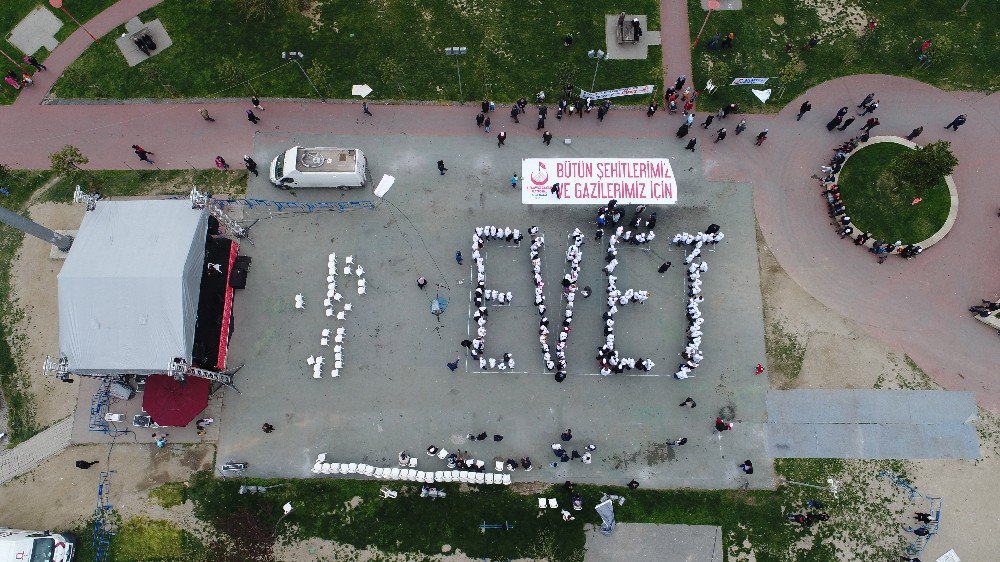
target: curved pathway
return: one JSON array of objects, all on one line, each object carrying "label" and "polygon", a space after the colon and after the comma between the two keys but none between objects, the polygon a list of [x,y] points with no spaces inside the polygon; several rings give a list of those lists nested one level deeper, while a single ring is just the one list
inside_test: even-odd
[{"label": "curved pathway", "polygon": [[[931,377],[948,389],[976,391],[980,405],[1000,409],[1000,388],[995,381],[1000,371],[1000,344],[995,333],[979,324],[965,311],[970,304],[1000,291],[999,198],[994,191],[995,138],[1000,138],[1000,94],[948,92],[909,79],[879,75],[858,75],[821,83],[774,116],[748,116],[748,132],[713,145],[709,133],[698,129],[705,173],[709,179],[752,182],[757,218],[769,246],[792,278],[827,307],[862,324],[870,335],[911,356]],[[255,133],[280,130],[310,133],[447,136],[472,134],[475,107],[373,106],[375,117],[362,119],[359,105],[294,101],[270,102],[259,126],[249,125],[244,116],[246,102],[218,100],[203,104],[37,105],[51,84],[40,77],[34,90],[29,90],[12,106],[0,108],[0,129],[18,132],[0,140],[0,162],[20,168],[48,168],[48,154],[68,143],[81,147],[95,169],[137,167],[129,146],[135,142],[155,152],[158,168],[211,167],[216,153],[235,161],[251,150]],[[950,140],[961,163],[953,174],[961,192],[958,222],[946,238],[913,261],[891,259],[882,264],[833,233],[813,175],[834,146],[856,131],[828,133],[823,126],[840,105],[855,105],[868,91],[876,91],[883,102],[877,114],[883,123],[876,133],[902,136],[921,123],[926,126],[921,143],[943,138]],[[603,124],[590,117],[549,122],[554,135],[663,138],[672,135],[682,118],[659,113],[651,120],[640,111],[614,111]],[[665,80],[691,73],[687,5],[681,0],[660,1]],[[91,30],[105,33],[158,2],[154,0],[122,0],[86,24]],[[47,59],[49,81],[83,52],[90,40],[79,29]],[[509,146],[540,141],[530,122],[515,126],[498,113],[495,129],[507,128]],[[970,121],[956,133],[942,129],[958,113],[967,113]],[[804,98],[815,108],[798,123],[793,117]],[[769,127],[769,140],[760,148],[753,146],[754,134]],[[195,110],[206,106],[218,122],[205,124]],[[492,145],[492,136],[483,135],[483,142]]]}]

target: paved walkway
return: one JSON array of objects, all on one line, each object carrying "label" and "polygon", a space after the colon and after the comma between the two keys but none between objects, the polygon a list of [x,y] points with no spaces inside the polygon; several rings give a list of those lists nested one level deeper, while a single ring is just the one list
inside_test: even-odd
[{"label": "paved walkway", "polygon": [[71,415],[28,440],[12,448],[0,452],[0,484],[3,484],[38,467],[44,460],[60,452],[69,446],[73,423],[73,419]]},{"label": "paved walkway", "polygon": [[[711,178],[752,182],[757,218],[767,243],[785,270],[801,286],[835,312],[859,322],[871,336],[912,357],[933,379],[948,389],[976,391],[980,405],[1000,409],[1000,387],[996,382],[996,365],[1000,365],[1000,349],[994,332],[974,321],[966,311],[968,305],[1000,291],[997,275],[1000,246],[983,242],[996,239],[1000,228],[991,162],[996,156],[995,139],[1000,137],[1000,94],[946,92],[910,79],[880,75],[856,75],[819,84],[776,116],[750,116],[747,134],[712,145],[709,133],[696,129],[706,175]],[[475,107],[373,106],[375,117],[362,119],[359,105],[290,101],[269,104],[258,127],[244,120],[245,103],[215,102],[205,105],[218,121],[206,124],[195,112],[202,104],[149,104],[54,106],[37,106],[54,78],[87,47],[86,35],[77,30],[45,61],[50,69],[10,107],[0,107],[0,129],[19,132],[0,141],[0,162],[19,168],[48,168],[48,154],[68,143],[81,147],[94,168],[123,168],[139,166],[128,147],[135,142],[154,152],[157,168],[210,167],[217,153],[234,162],[251,150],[255,133],[262,131],[379,135],[474,136]],[[883,103],[877,113],[883,124],[877,133],[903,136],[916,126],[925,125],[921,143],[947,137],[961,162],[954,175],[962,199],[957,225],[945,239],[913,262],[892,259],[879,266],[869,254],[836,237],[827,224],[826,210],[812,177],[836,145],[854,131],[828,134],[822,124],[842,105],[856,104],[868,91],[876,91]],[[601,124],[593,118],[549,120],[555,137],[662,137],[672,134],[682,118],[661,113],[650,119],[641,111],[616,110]],[[669,82],[680,73],[691,76],[687,6],[682,0],[662,0],[660,13],[665,73]],[[158,0],[122,0],[86,24],[91,30],[104,33],[154,4]],[[509,145],[541,142],[530,122],[514,125],[498,111],[493,130],[507,129]],[[970,121],[958,132],[944,131],[943,126],[959,113],[967,113]],[[793,117],[802,99],[809,99],[815,109],[798,123]],[[765,126],[771,130],[765,147],[753,147],[753,135]],[[493,143],[492,137],[481,133],[481,143]]]}]

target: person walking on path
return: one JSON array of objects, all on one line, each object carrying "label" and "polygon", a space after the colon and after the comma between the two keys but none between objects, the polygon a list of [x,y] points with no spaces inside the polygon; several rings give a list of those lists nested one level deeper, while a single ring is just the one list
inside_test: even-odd
[{"label": "person walking on path", "polygon": [[258,167],[257,163],[253,159],[247,155],[243,155],[243,159],[246,169],[256,177],[259,176]]},{"label": "person walking on path", "polygon": [[229,164],[226,161],[223,156],[217,155],[215,159],[215,163],[216,167],[220,170],[229,170],[230,168]]},{"label": "person walking on path", "polygon": [[682,437],[672,442],[673,447],[674,446],[681,446],[687,443],[688,441],[687,437]]},{"label": "person walking on path", "polygon": [[263,432],[268,434],[273,432],[276,428],[271,424],[266,422],[262,424],[262,428],[261,428]]},{"label": "person walking on path", "polygon": [[42,71],[47,70],[47,67],[39,62],[34,56],[28,55],[22,58],[25,63],[29,64],[34,67],[38,71]]},{"label": "person walking on path", "polygon": [[153,439],[157,448],[162,448],[166,445],[169,434],[165,433],[161,434],[153,433],[152,436]]},{"label": "person walking on path", "polygon": [[839,131],[843,131],[847,129],[855,120],[855,117],[851,116],[853,117],[848,117],[841,125],[838,129]]},{"label": "person walking on path", "polygon": [[866,106],[871,103],[875,96],[875,92],[871,92],[873,93],[870,93],[863,99],[861,103],[857,105],[857,108],[861,108]]},{"label": "person walking on path", "polygon": [[869,118],[864,126],[860,130],[870,132],[875,127],[881,124],[878,118],[872,117],[874,118]]},{"label": "person walking on path", "polygon": [[501,131],[497,136],[498,143],[497,146],[499,147],[504,145],[506,137],[506,133],[505,131]]},{"label": "person walking on path", "polygon": [[687,397],[683,402],[678,405],[682,407],[690,406],[692,409],[696,407],[696,403],[691,397]]},{"label": "person walking on path", "polygon": [[91,461],[77,460],[75,463],[75,467],[79,469],[84,469],[84,470],[88,469],[92,466],[99,463],[99,461]]},{"label": "person walking on path", "polygon": [[907,135],[906,139],[911,141],[922,133],[923,129],[923,126],[919,126],[919,127],[914,129]]},{"label": "person walking on path", "polygon": [[639,487],[639,483],[634,479],[632,479],[627,485],[627,486],[630,490],[634,490],[638,488]]},{"label": "person walking on path", "polygon": [[367,102],[363,102],[362,105],[363,113],[369,116],[373,116],[373,115],[370,110],[368,105]]},{"label": "person walking on path", "polygon": [[510,115],[515,123],[519,123],[520,106],[516,103],[512,105]]},{"label": "person walking on path", "polygon": [[422,290],[425,288],[428,283],[428,282],[425,277],[421,276],[419,277],[418,278],[417,283],[418,287]]},{"label": "person walking on path", "polygon": [[838,110],[837,115],[837,116],[842,118],[849,112],[849,108],[847,106],[843,106]]},{"label": "person walking on path", "polygon": [[709,114],[704,121],[701,126],[703,129],[707,129],[711,124],[716,116]]},{"label": "person walking on path", "polygon": [[517,174],[515,172],[511,177],[510,179],[511,187],[515,189],[517,188],[518,180]]},{"label": "person walking on path", "polygon": [[456,357],[456,359],[452,362],[447,363],[447,367],[453,372],[457,370],[460,361],[460,357]]},{"label": "person walking on path", "polygon": [[689,130],[689,125],[685,122],[677,129],[676,136],[679,138],[683,138],[688,134]]},{"label": "person walking on path", "polygon": [[858,116],[863,116],[867,114],[875,111],[879,106],[879,100],[875,100],[875,101],[868,105],[864,107],[864,110]]},{"label": "person walking on path", "polygon": [[952,122],[945,126],[945,129],[953,128],[956,132],[960,126],[966,123],[967,119],[967,114],[961,114],[955,118]]},{"label": "person walking on path", "polygon": [[727,130],[724,128],[722,128],[717,131],[717,135],[715,140],[714,143],[717,143],[725,138],[727,134]]},{"label": "person walking on path", "polygon": [[650,104],[647,110],[647,117],[651,117],[655,114],[658,109],[658,103]]},{"label": "person walking on path", "polygon": [[263,108],[258,97],[254,94],[251,98],[251,102],[254,109],[256,109],[260,111],[265,111],[265,108]]},{"label": "person walking on path", "polygon": [[210,122],[215,122],[215,119],[211,117],[207,109],[205,108],[201,108],[200,110],[199,108],[199,113],[203,120]]},{"label": "person walking on path", "polygon": [[668,261],[669,262],[664,262],[658,269],[658,273],[662,274],[666,272],[671,266],[672,264]]},{"label": "person walking on path", "polygon": [[760,146],[763,144],[767,137],[768,132],[768,128],[759,133],[756,138],[755,146]]},{"label": "person walking on path", "polygon": [[685,150],[689,150],[693,152],[695,151],[695,147],[697,143],[697,139],[695,138],[691,138],[693,139],[690,139],[685,147]]},{"label": "person walking on path", "polygon": [[444,173],[448,170],[445,166],[445,164],[443,160],[439,160],[438,162],[437,160],[437,168],[442,176],[446,174]]},{"label": "person walking on path", "polygon": [[746,119],[742,119],[738,124],[735,129],[735,134],[738,135],[744,131],[747,127]]},{"label": "person walking on path", "polygon": [[826,127],[829,132],[832,132],[843,120],[840,115],[836,115],[833,119],[826,124]]},{"label": "person walking on path", "polygon": [[741,464],[737,466],[742,469],[745,474],[749,475],[753,475],[753,468],[751,460],[747,459]]},{"label": "person walking on path", "polygon": [[252,110],[247,110],[246,112],[248,121],[254,124],[255,124],[259,123],[260,119],[256,116]]},{"label": "person walking on path", "polygon": [[463,261],[462,251],[456,251],[455,255],[455,259],[458,265],[462,265]]},{"label": "person walking on path", "polygon": [[476,121],[477,127],[482,127],[485,119],[485,115],[483,113],[479,113],[476,117]]},{"label": "person walking on path", "polygon": [[808,101],[803,102],[801,106],[798,114],[796,120],[799,121],[803,116],[806,113],[812,109],[811,103],[807,100]]},{"label": "person walking on path", "polygon": [[715,431],[719,433],[733,429],[733,424],[730,422],[726,422],[721,418],[716,418],[715,423]]},{"label": "person walking on path", "polygon": [[561,435],[561,441],[566,442],[570,441],[572,438],[572,433],[571,429],[566,429]]},{"label": "person walking on path", "polygon": [[491,119],[488,115],[487,117],[486,115],[484,123],[485,132],[488,133],[490,132],[491,124]]},{"label": "person walking on path", "polygon": [[550,131],[545,131],[542,136],[542,140],[544,144],[549,145],[550,145],[552,140],[553,136]]},{"label": "person walking on path", "polygon": [[150,164],[155,163],[149,157],[149,155],[154,154],[140,146],[135,144],[131,146],[138,157],[140,161],[144,161]]}]

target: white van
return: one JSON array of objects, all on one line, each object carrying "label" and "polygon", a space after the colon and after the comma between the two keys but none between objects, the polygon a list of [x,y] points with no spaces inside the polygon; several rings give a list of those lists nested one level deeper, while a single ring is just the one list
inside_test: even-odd
[{"label": "white van", "polygon": [[72,562],[75,554],[74,541],[71,536],[52,533],[47,531],[29,531],[0,527],[0,562]]},{"label": "white van", "polygon": [[364,188],[370,181],[367,160],[361,150],[327,147],[306,148],[298,146],[294,146],[278,156],[273,160],[269,172],[270,180],[277,188],[284,189],[323,187],[345,189]]}]

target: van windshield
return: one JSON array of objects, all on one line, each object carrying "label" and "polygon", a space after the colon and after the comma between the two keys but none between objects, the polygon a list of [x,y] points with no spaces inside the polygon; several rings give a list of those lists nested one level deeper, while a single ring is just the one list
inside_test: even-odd
[{"label": "van windshield", "polygon": [[275,159],[274,176],[275,180],[281,180],[283,176],[283,170],[285,155],[284,151]]},{"label": "van windshield", "polygon": [[30,562],[51,562],[52,560],[55,548],[55,541],[51,538],[39,538],[34,541]]}]

